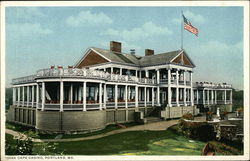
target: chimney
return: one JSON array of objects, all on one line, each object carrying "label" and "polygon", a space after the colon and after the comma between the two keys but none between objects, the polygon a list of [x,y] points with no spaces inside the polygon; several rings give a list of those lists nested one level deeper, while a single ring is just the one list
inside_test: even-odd
[{"label": "chimney", "polygon": [[119,42],[114,41],[110,41],[110,51],[117,52],[121,52],[121,43]]},{"label": "chimney", "polygon": [[150,49],[145,49],[145,56],[155,55],[154,54],[154,50]]},{"label": "chimney", "polygon": [[130,49],[130,53],[131,55],[135,55],[135,49]]}]

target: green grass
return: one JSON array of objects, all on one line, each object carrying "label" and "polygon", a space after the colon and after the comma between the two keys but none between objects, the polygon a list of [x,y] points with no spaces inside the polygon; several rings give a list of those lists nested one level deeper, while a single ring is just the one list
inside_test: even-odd
[{"label": "green grass", "polygon": [[[99,139],[83,141],[67,142],[60,142],[55,144],[57,154],[58,153],[63,152],[67,155],[201,155],[201,150],[205,144],[205,143],[197,141],[193,142],[189,142],[189,140],[183,136],[177,134],[172,130],[170,129],[165,131],[134,131],[117,134],[105,137]],[[35,145],[39,147],[40,142]]]}]

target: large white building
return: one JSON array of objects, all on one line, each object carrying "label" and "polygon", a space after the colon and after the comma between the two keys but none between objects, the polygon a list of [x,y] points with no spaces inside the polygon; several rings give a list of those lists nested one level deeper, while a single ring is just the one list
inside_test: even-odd
[{"label": "large white building", "polygon": [[111,41],[109,50],[102,49],[93,47],[86,50],[83,56],[75,65],[66,67],[57,66],[59,67],[52,66],[48,69],[39,70],[36,74],[30,76],[19,78],[13,80],[13,103],[6,118],[10,121],[34,127],[38,130],[46,132],[68,132],[89,131],[102,129],[108,124],[137,121],[148,121],[152,116],[165,119],[181,117],[185,113],[189,112],[195,115],[201,110],[207,107],[227,106],[229,112],[232,107],[232,86],[227,84],[215,84],[207,82],[200,82],[193,83],[193,69],[195,65],[184,50],[180,50],[158,54],[154,54],[154,50],[148,49],[145,50],[145,56],[140,56],[136,55],[133,49],[130,54],[121,52],[121,43],[117,42]]}]

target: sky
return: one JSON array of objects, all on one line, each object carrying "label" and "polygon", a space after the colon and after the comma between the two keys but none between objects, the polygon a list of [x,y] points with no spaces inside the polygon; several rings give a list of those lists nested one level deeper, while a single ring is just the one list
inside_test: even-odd
[{"label": "sky", "polygon": [[15,78],[35,74],[36,70],[48,68],[52,65],[64,65],[62,66],[74,65],[82,56],[88,47],[96,47],[109,49],[109,41],[116,41],[122,42],[122,51],[129,53],[130,49],[135,49],[137,55],[144,56],[144,49],[149,48],[155,50],[155,54],[181,49],[181,10],[185,16],[199,31],[198,37],[185,30],[183,32],[183,47],[195,65],[193,76],[193,81],[205,81],[219,83],[225,82],[233,85],[234,89],[243,89],[243,7],[167,7],[162,7],[6,7],[6,86],[10,86],[11,80]]}]

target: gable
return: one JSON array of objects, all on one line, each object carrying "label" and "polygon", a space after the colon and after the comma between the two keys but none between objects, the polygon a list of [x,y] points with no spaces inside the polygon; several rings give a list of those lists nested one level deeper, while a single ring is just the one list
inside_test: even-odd
[{"label": "gable", "polygon": [[91,50],[84,58],[77,66],[74,66],[77,68],[81,68],[92,65],[97,64],[99,64],[109,62],[108,60],[98,54]]},{"label": "gable", "polygon": [[194,66],[190,59],[188,58],[184,52],[182,53],[171,61],[171,62],[182,65],[188,66],[192,66],[193,67]]}]

